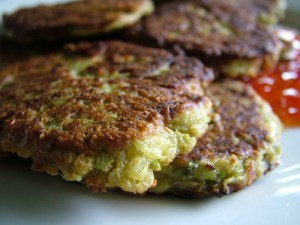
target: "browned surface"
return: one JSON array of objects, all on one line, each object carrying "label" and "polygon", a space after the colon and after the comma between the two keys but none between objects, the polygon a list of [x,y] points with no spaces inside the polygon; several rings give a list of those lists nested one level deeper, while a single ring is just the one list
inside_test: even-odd
[{"label": "browned surface", "polygon": [[117,21],[126,13],[134,13],[146,0],[85,0],[83,1],[78,1],[48,6],[38,6],[31,8],[25,8],[17,11],[10,15],[4,15],[3,19],[5,28],[10,32],[13,33],[14,38],[20,41],[47,40],[57,40],[80,36],[87,36],[81,31],[87,31],[96,29],[98,34],[104,32],[106,27],[113,22]]},{"label": "browned surface", "polygon": [[[268,172],[278,166],[279,162],[275,152],[275,158],[271,158],[265,153],[264,157],[259,159],[259,153],[265,151],[266,147],[274,150],[279,147],[278,137],[271,141],[267,136],[276,129],[276,133],[280,133],[282,128],[278,121],[277,127],[269,128],[267,119],[275,119],[262,110],[262,104],[257,95],[250,87],[243,83],[231,80],[227,80],[212,84],[206,91],[207,96],[211,99],[214,105],[214,111],[219,114],[220,118],[211,123],[208,130],[198,141],[196,146],[192,152],[186,155],[179,156],[170,164],[168,168],[174,168],[174,175],[179,172],[183,174],[185,182],[199,182],[199,188],[188,187],[176,189],[176,187],[167,191],[182,196],[201,196],[222,195],[241,190],[250,185],[261,176],[257,174],[258,167],[257,163],[265,163],[266,167],[264,173]],[[215,167],[209,163],[221,158],[235,161],[239,158],[244,160],[251,159],[251,164],[245,165],[245,161],[243,161],[244,165],[246,181],[229,184],[223,183],[223,179],[217,182],[206,180],[204,185],[200,175],[193,174],[189,169],[190,163],[206,162],[205,167],[209,170],[214,171]],[[158,172],[156,176],[162,180],[167,178]],[[195,179],[190,179],[188,175],[193,176],[199,176],[200,182]],[[226,173],[226,168],[223,168],[222,172]],[[169,171],[170,177],[175,176]],[[174,183],[178,182],[175,178]],[[234,156],[234,158],[229,157]]]},{"label": "browned surface", "polygon": [[206,95],[214,102],[214,111],[220,115],[220,120],[210,125],[209,129],[203,137],[199,139],[198,143],[194,150],[188,155],[180,157],[189,161],[206,158],[210,159],[218,157],[231,155],[233,154],[239,156],[253,156],[268,143],[267,135],[271,132],[266,126],[266,117],[270,115],[264,115],[262,111],[262,104],[257,99],[257,94],[248,86],[240,82],[230,80],[224,82],[216,83],[209,86],[206,91]]},{"label": "browned surface", "polygon": [[[92,55],[99,52],[105,55],[107,60],[96,65],[90,66],[86,69],[87,72],[103,74],[108,74],[113,71],[117,71],[121,73],[129,73],[131,78],[134,78],[151,80],[160,86],[184,89],[187,83],[202,87],[208,85],[215,78],[212,70],[206,67],[198,59],[191,57],[187,57],[182,53],[175,55],[165,50],[161,49],[147,48],[139,45],[125,44],[124,42],[114,41],[109,41],[104,44],[100,44],[97,42],[90,43],[84,42],[74,45],[70,44],[66,46],[66,50],[76,55],[86,54],[87,55]],[[101,66],[101,72],[99,69]]]},{"label": "browned surface", "polygon": [[271,56],[277,52],[277,38],[265,28],[245,18],[229,7],[222,7],[222,3],[217,3],[212,7],[213,4],[204,4],[200,1],[194,0],[189,1],[163,4],[157,9],[155,13],[147,18],[142,22],[133,27],[129,32],[131,35],[140,37],[133,40],[142,40],[145,44],[149,43],[157,46],[172,47],[176,44],[190,54],[201,58],[211,63],[215,61],[223,64],[227,59],[246,58],[263,58],[267,56]]},{"label": "browned surface", "polygon": [[[285,0],[228,0],[224,1],[216,0],[195,0],[202,4],[213,9],[220,9],[226,11],[230,10],[233,13],[238,14],[244,18],[251,21],[255,21],[273,23],[280,19],[285,13],[278,9],[279,1],[283,2]],[[155,4],[159,5],[168,2],[176,2],[176,0],[154,0]],[[259,21],[262,16],[274,17],[275,21]]]},{"label": "browned surface", "polygon": [[[243,18],[253,22],[255,21],[262,22],[273,23],[280,19],[281,15],[282,17],[283,12],[279,10],[278,2],[283,0],[228,0],[224,1],[212,0],[195,0],[199,2],[200,2],[208,7],[213,8],[220,8],[218,9],[228,11],[229,9],[231,13],[240,14],[238,15],[243,17]],[[275,21],[262,21],[262,17],[274,17]]]},{"label": "browned surface", "polygon": [[[148,136],[155,132],[152,127],[166,125],[183,111],[207,103],[208,99],[187,91],[185,84],[191,81],[212,79],[210,71],[204,69],[201,63],[193,59],[189,60],[183,56],[176,57],[163,50],[157,50],[114,42],[99,42],[94,44],[84,43],[69,46],[68,54],[49,55],[14,64],[2,70],[0,74],[0,127],[1,147],[4,149],[13,147],[43,152],[42,154],[56,150],[67,152],[92,154],[104,148],[120,148],[132,140]],[[151,75],[151,71],[155,70],[166,60],[172,62],[171,70],[166,73]],[[80,60],[91,60],[102,57],[103,61],[91,63],[89,66],[77,67],[73,65]],[[169,76],[174,74],[176,78],[171,85]],[[144,58],[147,63],[140,63]],[[160,76],[160,80],[158,82],[156,76]],[[111,86],[114,90],[106,89]],[[199,81],[199,91],[201,86]],[[115,77],[111,77],[113,73]]]}]

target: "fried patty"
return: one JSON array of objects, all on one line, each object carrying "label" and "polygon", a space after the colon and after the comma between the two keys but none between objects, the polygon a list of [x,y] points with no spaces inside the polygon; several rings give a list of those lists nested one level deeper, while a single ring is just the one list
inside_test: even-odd
[{"label": "fried patty", "polygon": [[[199,2],[209,7],[215,7],[227,10],[230,9],[232,13],[239,14],[248,20],[255,21],[266,24],[273,24],[277,23],[281,19],[282,19],[285,13],[286,5],[286,0],[263,0],[265,1],[257,0],[228,0],[224,1],[214,0],[196,0]],[[155,4],[159,5],[163,4],[167,2],[176,2],[176,0],[154,0]],[[177,0],[177,2],[182,2],[182,0]]]},{"label": "fried patty", "polygon": [[152,191],[158,193],[163,193],[168,192],[183,195],[198,195],[202,196],[227,194],[236,191],[240,190],[248,186],[278,165],[280,151],[279,138],[282,130],[282,126],[278,118],[272,111],[268,103],[264,102],[248,85],[238,81],[228,80],[223,81],[213,84],[206,89],[207,96],[212,100],[215,114],[214,119],[210,124],[208,131],[199,139],[195,148],[190,153],[178,156],[170,165],[155,173],[155,177],[157,180],[157,185]]},{"label": "fried patty", "polygon": [[234,77],[241,76],[255,76],[263,68],[271,68],[275,66],[278,59],[280,48],[280,43],[277,37],[270,31],[266,27],[245,18],[240,13],[234,13],[233,7],[222,7],[222,3],[210,4],[205,4],[201,1],[197,0],[190,0],[182,2],[174,2],[163,4],[157,9],[155,13],[136,25],[130,28],[128,32],[130,39],[140,41],[144,44],[170,48],[178,46],[188,53],[201,59],[207,64],[216,68],[226,75]]},{"label": "fried patty", "polygon": [[59,174],[68,181],[82,181],[95,191],[118,188],[134,193],[142,193],[156,184],[153,173],[168,165],[177,155],[190,152],[196,144],[196,140],[207,130],[212,106],[211,101],[203,95],[203,89],[213,78],[211,70],[207,69],[198,60],[181,55],[174,55],[164,50],[147,48],[115,41],[89,43],[69,44],[64,52],[37,57],[10,65],[0,71],[0,151],[14,153],[24,158],[30,158],[34,161],[32,168],[37,171],[45,171],[53,176]]},{"label": "fried patty", "polygon": [[218,7],[221,9],[230,9],[232,13],[237,13],[250,21],[254,21],[267,24],[275,24],[284,16],[286,8],[286,0],[263,0],[265,1],[257,0],[229,0],[225,1],[211,0],[196,0],[202,3],[209,7]]},{"label": "fried patty", "polygon": [[3,18],[6,35],[21,42],[32,42],[38,40],[45,40],[49,41],[58,40],[67,40],[71,38],[80,38],[98,35],[125,27],[138,21],[141,17],[150,13],[153,11],[153,4],[151,0],[132,0],[128,1],[124,0],[83,0],[46,6],[42,5],[31,8],[27,8],[21,9],[9,15],[4,15]]}]

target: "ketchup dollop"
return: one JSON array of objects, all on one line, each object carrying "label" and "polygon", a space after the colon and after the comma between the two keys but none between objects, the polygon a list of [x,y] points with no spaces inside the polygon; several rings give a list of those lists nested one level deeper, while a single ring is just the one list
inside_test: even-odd
[{"label": "ketchup dollop", "polygon": [[274,70],[261,72],[256,78],[249,80],[250,85],[267,101],[270,103],[274,111],[286,126],[300,126],[300,35],[296,31],[287,29],[279,29],[278,34],[285,44],[286,51],[285,60],[282,60]]}]

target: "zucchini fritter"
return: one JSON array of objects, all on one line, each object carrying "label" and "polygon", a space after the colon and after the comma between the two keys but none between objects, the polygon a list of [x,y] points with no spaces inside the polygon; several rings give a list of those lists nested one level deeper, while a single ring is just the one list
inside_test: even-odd
[{"label": "zucchini fritter", "polygon": [[157,180],[157,186],[150,191],[158,193],[170,192],[181,195],[198,195],[202,196],[227,194],[236,191],[240,190],[250,185],[256,180],[260,178],[267,172],[276,167],[279,163],[280,147],[279,142],[282,129],[282,125],[277,117],[273,112],[269,104],[262,100],[251,87],[241,82],[231,80],[227,80],[212,84],[207,88],[205,93],[212,101],[215,114],[214,119],[209,126],[208,130],[198,141],[196,146],[191,153],[179,155],[170,165],[155,173],[155,177]]},{"label": "zucchini fritter", "polygon": [[82,181],[95,191],[108,189],[119,188],[131,193],[142,193],[156,184],[153,173],[168,165],[177,155],[190,152],[196,144],[196,139],[203,135],[208,126],[212,106],[210,100],[203,96],[203,89],[213,78],[213,73],[198,60],[181,55],[177,56],[163,50],[147,48],[115,41],[108,42],[85,42],[67,45],[65,52],[37,57],[5,67],[0,73],[0,151],[14,153],[24,158],[31,158],[33,162],[33,170],[44,171],[52,175],[61,174],[64,179],[71,181]]},{"label": "zucchini fritter", "polygon": [[167,3],[160,6],[153,14],[129,29],[127,33],[129,39],[141,41],[143,44],[171,48],[178,46],[184,50],[188,54],[198,57],[206,63],[220,71],[224,74],[232,77],[243,76],[256,76],[262,68],[271,68],[275,66],[278,60],[281,47],[280,41],[268,28],[246,18],[239,13],[235,13],[231,7],[222,7],[221,2],[215,5],[211,4],[205,4],[201,1],[197,0],[187,0],[189,1]]},{"label": "zucchini fritter", "polygon": [[[218,8],[223,9],[227,11],[229,10],[233,13],[238,14],[243,17],[251,21],[254,21],[265,24],[270,25],[274,24],[284,17],[286,8],[286,0],[228,0],[224,1],[216,0],[195,0],[209,7],[214,8]],[[154,3],[158,5],[158,6],[167,2],[176,2],[176,0],[154,0]],[[183,2],[183,0],[177,0],[177,2]]]},{"label": "zucchini fritter", "polygon": [[286,7],[286,0],[262,0],[264,1],[258,0],[228,0],[224,1],[214,0],[195,0],[203,4],[207,7],[214,8],[227,11],[231,13],[237,14],[250,22],[256,22],[268,25],[271,25],[277,23],[284,16]]},{"label": "zucchini fritter", "polygon": [[76,1],[47,6],[43,6],[43,5],[30,8],[21,9],[10,15],[4,15],[3,19],[5,28],[6,35],[21,42],[31,42],[39,40],[45,40],[49,41],[58,40],[67,40],[75,38],[80,38],[98,35],[122,28],[132,24],[138,21],[143,16],[151,13],[154,8],[151,0],[79,0],[81,1]]}]

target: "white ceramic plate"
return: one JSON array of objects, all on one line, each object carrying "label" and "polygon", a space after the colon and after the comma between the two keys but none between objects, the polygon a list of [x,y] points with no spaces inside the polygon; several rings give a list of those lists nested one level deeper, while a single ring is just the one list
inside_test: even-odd
[{"label": "white ceramic plate", "polygon": [[[214,224],[231,225],[257,225],[261,224],[286,225],[299,224],[300,218],[300,128],[284,131],[282,143],[283,148],[282,163],[276,170],[270,173],[263,179],[256,182],[251,186],[242,191],[221,198],[199,199],[179,199],[174,197],[154,196],[137,197],[118,193],[92,194],[83,185],[65,182],[60,177],[52,177],[42,173],[36,173],[29,170],[30,163],[19,159],[6,159],[0,161],[0,225],[66,225],[70,224],[75,225],[98,224],[108,225],[112,224],[133,225],[161,224],[168,225]],[[58,0],[1,0],[0,13],[13,10],[21,5],[31,5],[37,2],[53,2]],[[300,18],[300,0],[291,1],[293,11],[297,11]]]}]

